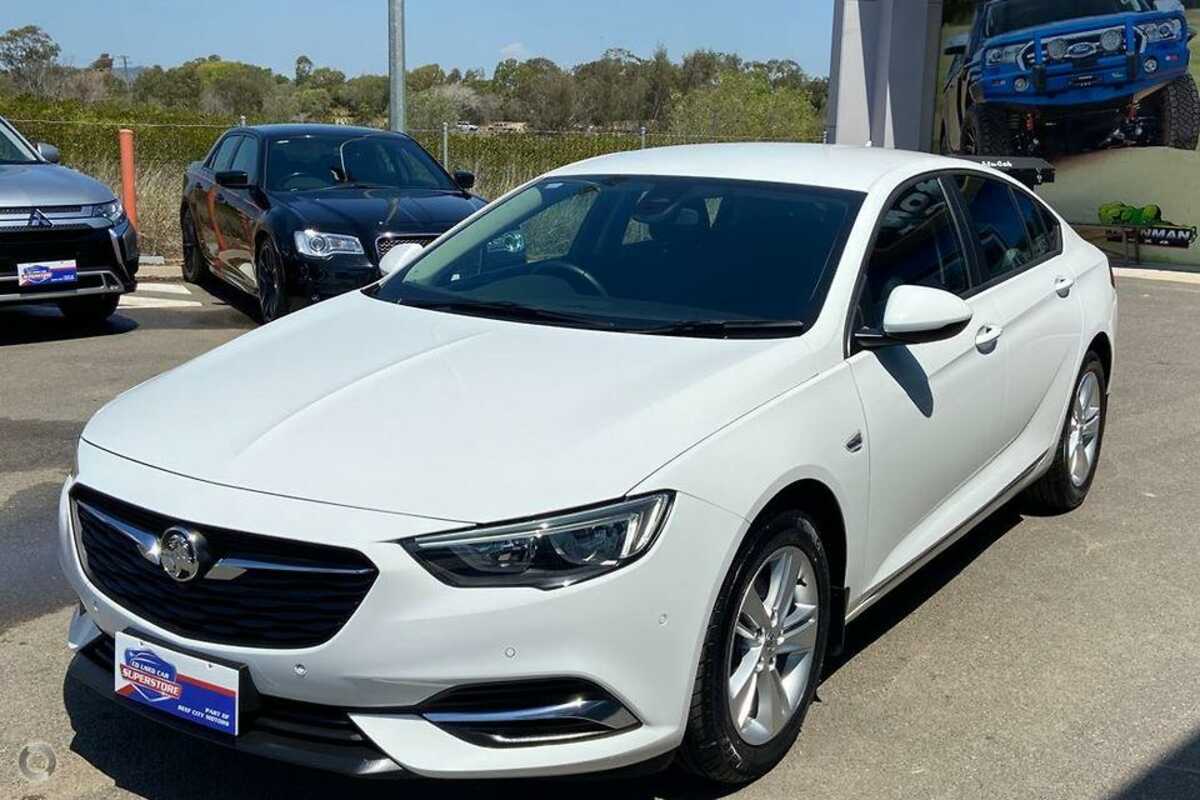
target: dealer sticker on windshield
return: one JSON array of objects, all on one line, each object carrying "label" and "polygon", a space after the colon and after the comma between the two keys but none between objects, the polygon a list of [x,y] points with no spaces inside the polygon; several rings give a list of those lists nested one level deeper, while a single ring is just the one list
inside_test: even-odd
[{"label": "dealer sticker on windshield", "polygon": [[58,260],[52,261],[25,263],[18,264],[18,288],[24,288],[67,283],[74,283],[77,279],[77,265],[75,260]]},{"label": "dealer sticker on windshield", "polygon": [[206,728],[233,735],[238,735],[238,702],[240,673],[238,669],[180,653],[130,634],[118,631],[116,638],[114,680],[117,694]]}]

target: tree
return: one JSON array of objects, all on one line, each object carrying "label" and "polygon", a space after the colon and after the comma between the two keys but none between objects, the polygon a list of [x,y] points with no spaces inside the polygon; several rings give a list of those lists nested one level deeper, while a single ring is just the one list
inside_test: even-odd
[{"label": "tree", "polygon": [[107,72],[111,72],[115,61],[109,53],[103,51],[91,64],[89,69]]},{"label": "tree", "polygon": [[346,81],[339,94],[339,101],[350,109],[357,119],[363,122],[370,122],[375,119],[386,116],[388,111],[390,82],[388,76],[378,75],[362,75]]},{"label": "tree", "polygon": [[421,66],[407,72],[406,80],[407,90],[415,94],[423,92],[440,85],[446,83],[446,76],[440,65],[435,63]]},{"label": "tree", "polygon": [[309,77],[313,73],[314,63],[307,55],[302,54],[296,59],[294,73],[294,81],[297,86],[302,85]]},{"label": "tree", "polygon": [[31,25],[9,30],[0,37],[0,68],[7,73],[9,79],[19,93],[43,94],[48,91],[61,49],[49,35],[38,26]]},{"label": "tree", "polygon": [[338,70],[326,67],[321,67],[312,71],[305,83],[306,87],[323,89],[333,94],[337,93],[346,82],[345,74]]},{"label": "tree", "polygon": [[821,118],[806,91],[794,88],[773,88],[763,71],[723,71],[717,78],[715,84],[674,98],[670,129],[676,134],[717,138],[726,137],[753,139],[782,139],[813,142],[820,141],[823,127]]}]

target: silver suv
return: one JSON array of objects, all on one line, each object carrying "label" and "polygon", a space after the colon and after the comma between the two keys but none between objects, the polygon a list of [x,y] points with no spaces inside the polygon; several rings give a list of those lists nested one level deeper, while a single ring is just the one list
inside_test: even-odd
[{"label": "silver suv", "polygon": [[5,120],[0,117],[0,305],[23,303],[55,303],[69,319],[83,323],[98,323],[114,313],[120,294],[135,290],[139,256],[137,235],[121,204],[106,185],[78,172],[58,165],[58,149],[46,144],[33,145]]}]

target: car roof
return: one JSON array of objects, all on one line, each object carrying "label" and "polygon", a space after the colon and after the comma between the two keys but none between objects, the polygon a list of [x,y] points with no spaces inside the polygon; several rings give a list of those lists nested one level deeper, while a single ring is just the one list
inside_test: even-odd
[{"label": "car roof", "polygon": [[350,136],[359,135],[368,135],[391,134],[401,136],[407,136],[397,132],[361,126],[355,126],[313,123],[281,123],[248,126],[232,129],[255,132],[268,136],[296,136],[322,134],[333,134]]},{"label": "car roof", "polygon": [[629,151],[587,159],[551,172],[553,176],[612,174],[627,175],[653,175],[745,180],[805,185],[868,192],[883,178],[901,179],[905,176],[943,169],[967,169],[998,174],[961,160],[910,151],[886,148],[792,143],[726,143],[675,146]]}]

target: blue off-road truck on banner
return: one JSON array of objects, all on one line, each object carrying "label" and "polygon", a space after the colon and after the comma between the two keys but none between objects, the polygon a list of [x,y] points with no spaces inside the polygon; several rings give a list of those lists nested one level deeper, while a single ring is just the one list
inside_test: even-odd
[{"label": "blue off-road truck on banner", "polygon": [[953,58],[943,91],[939,144],[943,152],[982,155],[1036,155],[1045,156],[1122,146],[1162,146],[1195,151],[1200,145],[1200,93],[1189,71],[1191,32],[1182,2],[1174,0],[986,0],[978,4],[969,34],[946,40],[944,52]]}]

